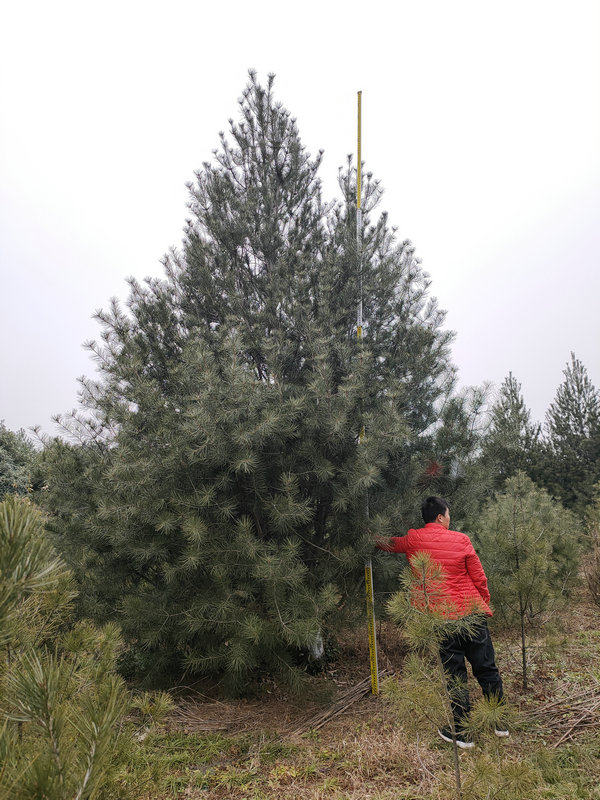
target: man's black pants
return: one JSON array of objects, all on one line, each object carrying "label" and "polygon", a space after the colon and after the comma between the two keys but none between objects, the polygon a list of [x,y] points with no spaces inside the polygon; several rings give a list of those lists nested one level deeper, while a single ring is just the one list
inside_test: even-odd
[{"label": "man's black pants", "polygon": [[458,634],[446,637],[440,644],[440,655],[448,681],[448,687],[450,694],[455,725],[459,730],[470,712],[470,701],[467,686],[467,672],[465,662],[465,657],[471,665],[474,676],[479,683],[484,694],[488,699],[495,696],[500,700],[503,696],[502,680],[495,662],[495,654],[486,619],[477,623],[476,629],[472,635]]}]

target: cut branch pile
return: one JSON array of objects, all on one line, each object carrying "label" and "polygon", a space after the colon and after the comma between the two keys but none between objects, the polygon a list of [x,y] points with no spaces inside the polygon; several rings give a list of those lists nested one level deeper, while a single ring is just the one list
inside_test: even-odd
[{"label": "cut branch pile", "polygon": [[543,704],[525,714],[526,719],[530,720],[546,728],[559,737],[551,746],[555,748],[574,738],[578,734],[589,728],[597,728],[600,723],[600,686],[597,682],[595,685]]},{"label": "cut branch pile", "polygon": [[246,722],[250,715],[248,713],[240,715],[235,713],[227,704],[217,703],[189,703],[178,708],[170,714],[169,720],[175,727],[182,728],[189,732],[208,732],[225,731],[234,728],[240,728]]},{"label": "cut branch pile", "polygon": [[[300,735],[310,730],[317,730],[344,711],[371,691],[371,680],[369,676],[353,686],[349,687],[346,691],[342,693],[336,701],[324,711],[320,711],[308,718],[291,730],[288,731],[288,735]],[[389,669],[379,670],[379,680],[392,675],[393,671]]]}]

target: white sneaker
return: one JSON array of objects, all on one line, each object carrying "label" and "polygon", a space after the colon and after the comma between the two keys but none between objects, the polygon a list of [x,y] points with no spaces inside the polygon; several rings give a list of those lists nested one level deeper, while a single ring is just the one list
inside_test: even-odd
[{"label": "white sneaker", "polygon": [[[470,736],[464,732],[456,732],[456,742],[457,746],[463,749],[469,749],[475,746]],[[439,735],[444,741],[451,743],[453,742],[452,732],[449,727],[445,727],[437,730]]]}]

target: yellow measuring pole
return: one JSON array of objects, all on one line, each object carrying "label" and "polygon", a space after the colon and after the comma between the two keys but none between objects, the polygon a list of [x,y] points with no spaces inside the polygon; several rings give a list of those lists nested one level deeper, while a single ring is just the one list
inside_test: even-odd
[{"label": "yellow measuring pole", "polygon": [[[356,236],[358,271],[359,287],[359,296],[357,316],[357,338],[359,346],[362,350],[363,318],[362,296],[363,292],[362,271],[362,231],[361,182],[362,170],[361,157],[361,106],[362,92],[358,91],[358,100],[357,153],[357,188],[356,211]],[[370,556],[365,562],[365,581],[370,664],[372,694],[376,696],[379,692],[377,649],[375,623],[372,563]],[[359,443],[362,443],[365,433],[364,424],[359,432]],[[368,518],[368,495],[366,501],[366,515]]]},{"label": "yellow measuring pole", "polygon": [[361,176],[362,172],[361,159],[361,105],[362,91],[358,91],[357,96],[357,101],[358,105],[357,110],[357,119],[358,123],[357,136],[357,209],[361,209]]}]

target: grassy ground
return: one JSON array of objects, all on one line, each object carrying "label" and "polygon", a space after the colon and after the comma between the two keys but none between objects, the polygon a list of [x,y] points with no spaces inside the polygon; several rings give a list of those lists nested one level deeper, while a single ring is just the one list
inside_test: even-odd
[{"label": "grassy ground", "polygon": [[[338,692],[365,676],[368,659],[361,635],[349,636],[326,676],[314,677],[308,701],[292,700],[274,686],[266,686],[262,699],[235,703],[187,697],[166,724],[150,733],[141,741],[130,742],[122,753],[122,794],[146,800],[181,797],[211,800],[230,798],[293,800],[447,800],[454,796],[451,751],[428,725],[418,737],[407,734],[392,707],[381,698],[365,697],[319,731],[296,736],[287,733],[308,714],[326,706]],[[518,725],[509,740],[480,740],[475,750],[460,753],[465,799],[492,800],[600,798],[600,732],[592,726],[555,749],[556,731],[526,721],[526,712],[562,693],[593,686],[600,677],[600,611],[582,598],[546,625],[544,634],[532,637],[530,651],[531,691],[524,697],[520,685],[520,656],[517,637],[506,633],[493,636],[508,696],[519,713]],[[400,633],[388,624],[379,631],[384,663],[401,672],[404,649]],[[477,686],[472,686],[472,697],[480,696]]]}]

